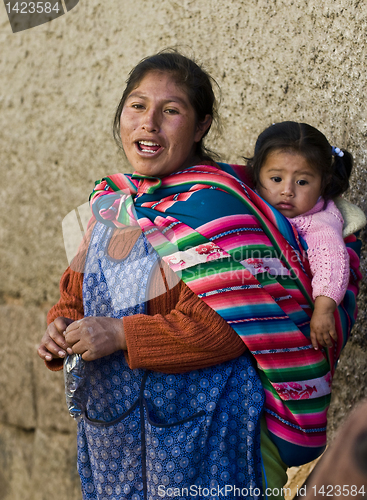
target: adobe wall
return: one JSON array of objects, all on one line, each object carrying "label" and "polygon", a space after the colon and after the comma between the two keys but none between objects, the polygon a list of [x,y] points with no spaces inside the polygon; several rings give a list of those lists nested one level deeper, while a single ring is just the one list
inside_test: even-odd
[{"label": "adobe wall", "polygon": [[[75,464],[75,424],[66,413],[61,375],[47,371],[34,352],[45,327],[45,316],[48,309],[58,298],[58,281],[67,264],[61,228],[63,217],[86,201],[96,178],[129,169],[112,139],[111,124],[129,70],[143,57],[169,46],[176,46],[203,63],[221,87],[222,134],[212,138],[210,144],[228,162],[241,163],[243,155],[251,154],[257,134],[271,123],[287,119],[307,122],[321,129],[333,144],[347,148],[354,154],[356,164],[348,197],[366,211],[367,117],[365,110],[365,79],[367,8],[360,0],[334,0],[299,2],[291,0],[164,0],[157,2],[145,0],[80,0],[79,4],[67,14],[46,24],[18,33],[12,33],[4,6],[0,6],[0,171],[1,178],[0,217],[0,357],[0,500],[76,500],[81,498]],[[367,396],[366,371],[366,291],[362,284],[359,319],[340,363],[334,383],[333,405],[330,411],[330,435],[357,401]],[[362,271],[365,276],[367,250],[363,248]]]}]

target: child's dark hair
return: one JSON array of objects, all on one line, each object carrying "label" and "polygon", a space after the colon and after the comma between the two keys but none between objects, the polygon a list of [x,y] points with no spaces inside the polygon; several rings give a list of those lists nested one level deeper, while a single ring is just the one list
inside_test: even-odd
[{"label": "child's dark hair", "polygon": [[251,167],[252,174],[255,187],[259,185],[260,171],[270,153],[275,151],[290,152],[301,154],[313,168],[319,172],[322,178],[321,189],[321,195],[325,201],[332,199],[340,195],[349,188],[349,179],[353,165],[353,156],[347,151],[342,149],[332,148],[325,136],[317,129],[307,124],[290,121],[276,123],[264,130],[259,136],[256,142],[254,156],[248,160],[247,165]]},{"label": "child's dark hair", "polygon": [[[146,75],[152,71],[158,71],[172,74],[178,85],[182,87],[187,94],[189,100],[195,111],[197,121],[203,121],[207,115],[210,115],[214,121],[218,121],[217,108],[217,103],[213,89],[213,84],[218,85],[212,77],[195,62],[191,59],[183,55],[174,49],[166,49],[156,54],[145,58],[138,63],[130,73],[126,83],[126,87],[116,111],[113,126],[113,133],[115,140],[120,147],[122,147],[120,132],[120,119],[123,107],[128,96],[141,82]],[[213,156],[218,156],[204,146],[203,140],[210,130],[210,125],[199,142],[196,146],[196,153],[199,158],[204,159],[213,160]]]}]

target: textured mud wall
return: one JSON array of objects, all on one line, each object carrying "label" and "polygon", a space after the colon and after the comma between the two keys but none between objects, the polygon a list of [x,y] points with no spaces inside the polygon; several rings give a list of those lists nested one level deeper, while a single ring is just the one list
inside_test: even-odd
[{"label": "textured mud wall", "polygon": [[[128,169],[111,136],[112,118],[128,72],[141,58],[165,47],[178,45],[185,53],[202,61],[221,87],[222,135],[212,136],[210,144],[228,162],[241,162],[241,157],[251,153],[257,133],[273,122],[286,119],[306,121],[321,129],[334,144],[350,149],[356,161],[349,198],[366,210],[367,115],[365,108],[365,79],[367,6],[358,0],[333,0],[300,2],[295,0],[163,0],[158,3],[145,0],[80,0],[79,4],[67,14],[46,24],[15,34],[11,31],[4,6],[0,5],[0,168],[1,187],[0,208],[0,354],[0,500],[68,500],[80,498],[75,462],[75,426],[65,411],[61,376],[47,371],[35,356],[35,347],[45,328],[45,312],[58,299],[58,280],[67,264],[60,223],[67,213],[86,201],[94,181],[103,175]],[[339,366],[334,384],[334,401],[330,413],[330,435],[354,404],[366,395],[366,295],[362,284],[359,321]],[[361,264],[365,275],[365,258]]]}]

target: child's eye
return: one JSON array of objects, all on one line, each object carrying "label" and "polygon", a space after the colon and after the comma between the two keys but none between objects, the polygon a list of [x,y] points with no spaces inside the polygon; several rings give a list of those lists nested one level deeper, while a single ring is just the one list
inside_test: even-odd
[{"label": "child's eye", "polygon": [[283,180],[279,177],[275,176],[276,177],[271,177],[271,180],[278,183],[282,181]]},{"label": "child's eye", "polygon": [[301,180],[303,179],[299,180],[298,179],[297,183],[302,186],[306,185],[309,183],[305,180]]}]

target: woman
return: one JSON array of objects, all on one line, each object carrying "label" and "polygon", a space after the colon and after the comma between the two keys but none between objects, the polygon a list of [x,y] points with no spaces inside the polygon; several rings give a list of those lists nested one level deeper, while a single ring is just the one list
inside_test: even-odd
[{"label": "woman", "polygon": [[[274,335],[275,329],[288,334],[294,367],[310,343],[300,329],[309,318],[304,311],[309,299],[298,290],[310,289],[310,280],[303,270],[306,263],[290,228],[283,229],[293,245],[288,244],[274,215],[268,211],[266,220],[261,214],[259,197],[233,176],[237,173],[227,165],[216,165],[206,153],[202,142],[212,123],[215,101],[209,77],[193,62],[179,54],[168,52],[145,59],[132,71],[116,114],[115,125],[119,127],[123,149],[135,172],[132,176],[112,175],[97,184],[92,197],[93,214],[98,221],[91,224],[89,249],[80,255],[85,256],[84,274],[68,268],[61,281],[61,299],[48,315],[50,324],[37,351],[51,369],[59,369],[66,353],[80,353],[89,364],[89,399],[85,414],[78,424],[78,463],[84,498],[159,498],[166,496],[219,498],[225,492],[228,498],[260,496],[264,471],[270,486],[284,484],[285,466],[264,427],[261,434],[262,450],[260,454],[260,422],[264,401],[263,387],[246,344],[255,356],[268,397],[268,428],[280,416],[273,426],[272,438],[278,446],[291,441],[291,454],[300,449],[299,427],[285,437],[282,425],[289,420],[291,430],[302,420],[290,405],[276,396],[284,390],[285,370],[277,370],[274,351],[285,350],[284,338]],[[308,358],[313,378],[328,380],[330,364],[321,353],[312,353]],[[319,439],[305,439],[312,457],[323,449],[322,430],[311,427]],[[259,261],[264,262],[264,251],[270,252],[267,262],[277,269],[288,267],[288,272],[267,273],[258,267]],[[328,394],[324,386],[318,404],[325,408]],[[308,419],[307,425],[323,426],[324,421],[318,416],[319,422]],[[263,349],[271,334],[271,352]],[[261,252],[261,259],[254,259],[254,250]],[[182,279],[177,283],[171,270]]]}]

